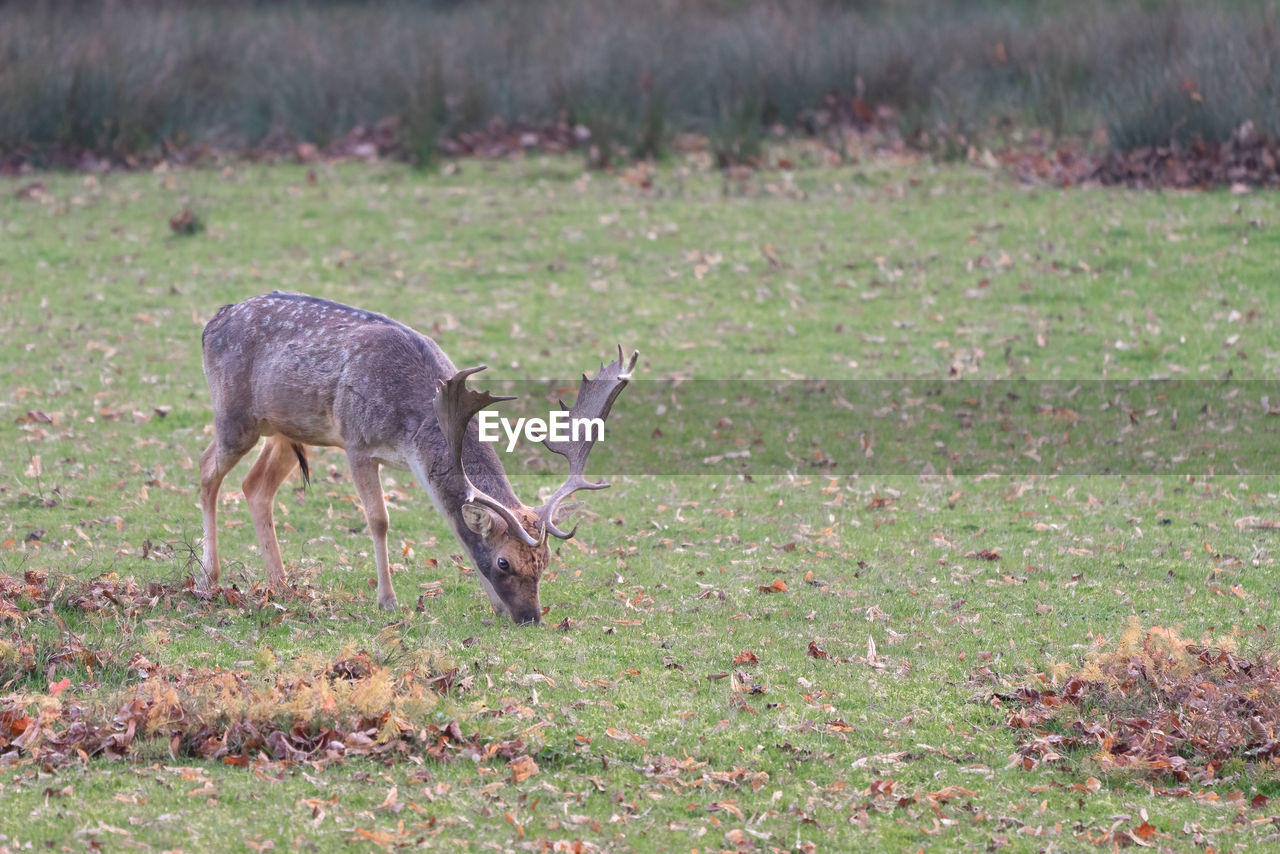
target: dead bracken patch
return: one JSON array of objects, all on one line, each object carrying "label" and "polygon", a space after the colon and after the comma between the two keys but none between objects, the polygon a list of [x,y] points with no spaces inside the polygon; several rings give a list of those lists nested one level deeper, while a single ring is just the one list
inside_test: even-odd
[{"label": "dead bracken patch", "polygon": [[[1259,765],[1275,761],[1280,754],[1276,733],[1280,720],[1280,669],[1269,657],[1248,658],[1237,653],[1230,638],[1211,643],[1189,641],[1171,629],[1155,626],[1145,630],[1135,616],[1112,648],[1101,639],[1082,667],[1056,689],[1020,686],[1011,694],[993,693],[990,700],[1009,709],[1006,724],[1023,734],[1012,763],[1028,769],[1062,759],[1067,752],[1092,750],[1091,761],[1105,770],[1122,770],[1154,781],[1205,784],[1216,780],[1224,764],[1232,758]],[[1154,789],[1163,794],[1191,794],[1185,786]]]},{"label": "dead bracken patch", "polygon": [[190,756],[243,766],[262,761],[336,762],[349,755],[382,756],[418,755],[444,762],[461,755],[481,762],[496,756],[509,761],[524,753],[522,740],[484,742],[477,730],[465,735],[456,719],[433,724],[423,722],[441,705],[440,674],[413,667],[394,670],[375,664],[367,653],[360,652],[333,662],[321,662],[265,675],[217,667],[169,668],[148,664],[143,681],[122,691],[110,704],[87,701],[67,691],[69,679],[51,684],[45,694],[12,694],[0,699],[0,765],[33,762],[48,768],[96,756],[123,758],[141,739],[159,740],[173,757]]},{"label": "dead bracken patch", "polygon": [[32,617],[51,615],[56,605],[83,612],[112,612],[121,617],[136,617],[159,606],[172,607],[176,599],[191,599],[192,582],[190,578],[170,584],[151,582],[144,586],[132,577],[122,577],[113,571],[87,581],[69,576],[51,575],[46,571],[27,569],[21,577],[0,573],[0,622],[22,627]]},{"label": "dead bracken patch", "polygon": [[[270,618],[283,610],[264,589],[224,589],[218,600],[202,601],[192,595],[190,580],[146,585],[110,573],[89,581],[31,570],[19,576],[0,573],[0,684],[7,693],[0,695],[0,767],[30,764],[47,770],[94,757],[124,758],[147,743],[175,758],[187,756],[239,766],[304,762],[324,766],[351,756],[448,760],[461,755],[477,761],[521,759],[527,747],[521,738],[484,738],[449,714],[446,697],[469,692],[473,680],[433,654],[400,650],[394,666],[364,650],[349,649],[332,656],[282,662],[272,656],[255,669],[168,665],[126,645],[102,650],[65,626],[53,637],[39,625],[72,610],[132,622],[166,611],[199,617],[230,609],[251,609]],[[304,607],[310,591],[300,590],[294,593]],[[99,674],[110,667],[114,676],[104,681]]]}]

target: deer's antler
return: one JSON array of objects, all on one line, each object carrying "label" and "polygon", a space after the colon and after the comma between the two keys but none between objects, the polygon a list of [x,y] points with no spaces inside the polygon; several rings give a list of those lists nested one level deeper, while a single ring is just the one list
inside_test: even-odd
[{"label": "deer's antler", "polygon": [[466,487],[466,502],[482,505],[498,514],[510,529],[528,545],[537,546],[540,540],[527,532],[511,510],[476,487],[467,475],[462,460],[463,442],[469,422],[476,413],[494,403],[515,398],[511,396],[496,396],[487,391],[480,392],[466,388],[466,377],[487,369],[486,364],[459,371],[447,381],[442,381],[433,404],[438,422],[446,438],[453,467],[464,480]]},{"label": "deer's antler", "polygon": [[[571,425],[577,419],[607,419],[614,401],[629,381],[639,356],[638,351],[634,351],[630,359],[626,361],[620,345],[617,359],[601,367],[595,378],[590,379],[584,374],[577,398],[569,416]],[[560,503],[571,494],[582,489],[593,490],[607,488],[609,483],[588,481],[585,477],[585,464],[595,440],[587,430],[586,437],[576,441],[554,441],[547,439],[542,443],[550,450],[565,457],[569,462],[570,472],[567,480],[545,504],[535,510],[544,531],[561,539],[572,538],[576,532],[577,525],[566,534],[554,524],[554,514]],[[561,400],[561,409],[568,409]]]}]

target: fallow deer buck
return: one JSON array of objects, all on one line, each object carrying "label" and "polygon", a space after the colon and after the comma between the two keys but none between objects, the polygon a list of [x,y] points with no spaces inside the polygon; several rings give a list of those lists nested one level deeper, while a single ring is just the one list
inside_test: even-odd
[{"label": "fallow deer buck", "polygon": [[[203,330],[203,361],[214,407],[215,439],[201,457],[201,498],[204,533],[203,563],[197,591],[207,595],[219,579],[216,518],[221,483],[230,470],[264,436],[269,437],[242,485],[272,587],[285,588],[285,576],[273,518],[273,498],[285,478],[299,465],[305,480],[309,475],[304,445],[344,447],[373,541],[377,570],[377,599],[383,609],[397,608],[387,557],[388,518],[379,473],[380,465],[408,471],[423,485],[471,557],[494,610],[519,624],[540,622],[539,580],[550,558],[547,537],[572,538],[554,522],[558,506],[577,490],[605,488],[608,483],[587,481],[583,470],[594,440],[544,442],[548,449],[567,458],[570,476],[540,508],[526,507],[516,496],[493,447],[479,441],[472,416],[494,402],[510,399],[466,388],[466,379],[486,366],[458,371],[434,341],[385,316],[308,296],[277,291],[221,308]],[[585,374],[569,418],[605,418],[630,377],[639,353],[625,360],[620,346],[619,356],[589,380]]]}]

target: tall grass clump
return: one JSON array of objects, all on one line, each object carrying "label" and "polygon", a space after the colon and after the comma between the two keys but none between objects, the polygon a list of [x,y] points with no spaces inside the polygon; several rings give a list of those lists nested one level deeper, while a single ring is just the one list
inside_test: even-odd
[{"label": "tall grass clump", "polygon": [[[1109,41],[1107,59],[1113,61],[1112,83],[1100,97],[1099,113],[1114,145],[1122,150],[1194,139],[1225,140],[1247,120],[1268,136],[1280,135],[1280,29],[1274,5],[1246,6],[1232,14],[1174,3],[1141,17],[1131,12],[1120,22],[1127,29],[1118,32],[1097,21],[1093,36]],[[1127,27],[1145,26],[1145,36]]]},{"label": "tall grass clump", "polygon": [[201,3],[191,0],[0,3],[0,155],[35,157],[83,151],[119,158],[169,145],[257,146],[275,140],[309,141],[322,146],[354,129],[395,117],[406,154],[426,163],[440,137],[478,129],[493,121],[544,123],[568,120],[588,126],[597,148],[653,156],[677,130],[705,133],[725,158],[750,157],[767,125],[788,125],[857,93],[872,105],[891,108],[907,137],[972,137],[1013,121],[1063,134],[1105,129],[1119,148],[1225,136],[1247,119],[1265,134],[1280,133],[1280,49],[1274,0],[1216,5],[1136,0],[957,4],[941,0],[468,0],[425,2]]}]

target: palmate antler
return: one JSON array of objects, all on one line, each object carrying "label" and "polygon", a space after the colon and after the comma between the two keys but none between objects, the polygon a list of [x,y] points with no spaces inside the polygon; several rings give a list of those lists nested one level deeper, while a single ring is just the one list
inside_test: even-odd
[{"label": "palmate antler", "polygon": [[[629,381],[639,356],[638,351],[634,351],[629,361],[625,360],[622,348],[618,346],[618,359],[601,368],[594,379],[590,379],[584,374],[577,398],[569,416],[570,424],[577,423],[576,419],[607,419],[614,402]],[[582,489],[593,490],[607,488],[609,483],[588,481],[585,477],[585,463],[595,441],[588,429],[583,439],[563,441],[544,440],[543,444],[550,450],[565,457],[570,465],[569,477],[545,504],[535,510],[541,521],[543,531],[562,539],[569,539],[576,533],[577,525],[567,533],[559,529],[554,523],[554,514],[560,503],[571,494]],[[569,408],[560,400],[561,410]]]},{"label": "palmate antler", "polygon": [[516,398],[512,396],[496,396],[487,391],[473,391],[464,385],[468,376],[487,369],[486,364],[459,371],[440,385],[434,403],[437,420],[446,438],[453,468],[464,480],[466,487],[466,502],[482,505],[497,513],[505,522],[509,530],[530,546],[539,546],[539,540],[527,532],[511,510],[476,487],[467,475],[462,460],[463,442],[469,422],[475,414],[493,403]]},{"label": "palmate antler", "polygon": [[[447,441],[452,464],[466,484],[466,502],[482,505],[497,513],[523,542],[531,546],[538,546],[548,534],[564,539],[573,538],[578,526],[566,533],[554,523],[554,513],[563,500],[578,490],[593,490],[607,488],[609,483],[588,481],[585,476],[586,460],[595,442],[589,429],[583,439],[560,441],[549,438],[542,443],[554,453],[564,456],[569,462],[570,470],[568,478],[545,504],[535,509],[542,534],[538,539],[527,532],[509,508],[477,488],[466,474],[462,461],[463,442],[470,419],[481,410],[494,403],[515,398],[467,389],[466,378],[487,368],[482,365],[460,371],[440,385],[434,404],[436,416]],[[636,350],[627,361],[619,345],[618,359],[602,367],[593,379],[584,375],[575,404],[571,410],[561,401],[561,409],[569,411],[569,424],[578,423],[576,419],[607,419],[614,401],[629,382],[640,353]]]}]

